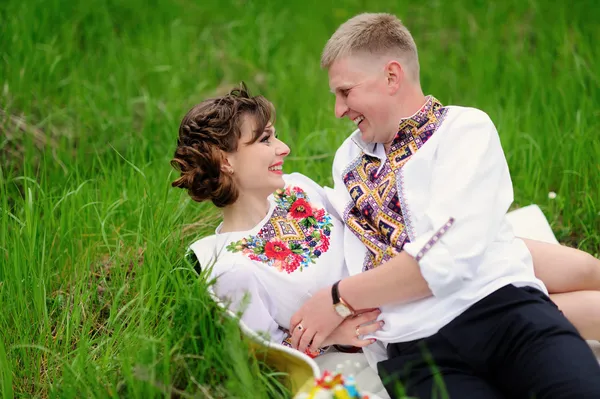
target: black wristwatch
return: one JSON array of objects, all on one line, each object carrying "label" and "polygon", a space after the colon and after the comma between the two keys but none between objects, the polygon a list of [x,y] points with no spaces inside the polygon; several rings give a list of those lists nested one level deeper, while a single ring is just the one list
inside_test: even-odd
[{"label": "black wristwatch", "polygon": [[347,302],[343,300],[339,294],[338,286],[341,280],[333,284],[331,290],[333,303],[333,307],[337,314],[344,318],[355,315],[355,311]]}]

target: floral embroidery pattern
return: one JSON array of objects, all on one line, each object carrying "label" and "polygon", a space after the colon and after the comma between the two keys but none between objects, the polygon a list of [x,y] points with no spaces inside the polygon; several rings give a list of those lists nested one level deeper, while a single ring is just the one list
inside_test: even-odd
[{"label": "floral embroidery pattern", "polygon": [[329,249],[330,237],[332,226],[331,216],[326,213],[324,209],[312,207],[310,200],[304,191],[298,187],[289,187],[275,191],[274,195],[276,206],[271,217],[258,233],[231,243],[225,248],[232,253],[241,252],[252,260],[259,261],[277,269],[289,273],[307,267]]}]

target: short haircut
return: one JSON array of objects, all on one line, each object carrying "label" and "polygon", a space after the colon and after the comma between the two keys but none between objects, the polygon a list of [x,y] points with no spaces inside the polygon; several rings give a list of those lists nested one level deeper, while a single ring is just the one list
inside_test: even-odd
[{"label": "short haircut", "polygon": [[321,67],[328,70],[336,60],[353,55],[367,54],[372,55],[390,55],[398,58],[402,65],[406,69],[410,78],[417,82],[419,81],[419,66],[417,48],[413,38],[409,31],[396,16],[385,13],[364,13],[355,16],[342,24],[330,38],[324,48],[321,59]]}]

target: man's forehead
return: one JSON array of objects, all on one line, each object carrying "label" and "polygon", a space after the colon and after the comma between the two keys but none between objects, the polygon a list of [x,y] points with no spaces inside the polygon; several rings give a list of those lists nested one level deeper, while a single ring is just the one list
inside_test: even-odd
[{"label": "man's forehead", "polygon": [[330,90],[333,94],[337,91],[345,90],[350,88],[355,85],[355,82],[348,80],[330,79]]},{"label": "man's forehead", "polygon": [[379,66],[380,62],[376,59],[370,61],[366,58],[361,56],[349,56],[335,61],[329,69],[329,79],[330,91],[333,92],[350,88],[359,83],[375,72]]},{"label": "man's forehead", "polygon": [[357,79],[357,73],[354,67],[345,59],[334,62],[329,70],[329,81],[330,89],[333,93],[337,90],[342,90],[349,87],[353,85]]}]

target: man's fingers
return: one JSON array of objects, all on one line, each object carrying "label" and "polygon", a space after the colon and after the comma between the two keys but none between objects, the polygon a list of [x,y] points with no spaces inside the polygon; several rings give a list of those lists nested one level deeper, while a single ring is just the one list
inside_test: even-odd
[{"label": "man's fingers", "polygon": [[310,349],[312,353],[316,352],[322,347],[326,337],[322,336],[322,334],[318,333],[316,333],[314,337],[310,346]]},{"label": "man's fingers", "polygon": [[316,333],[317,332],[308,330],[303,333],[301,338],[297,349],[302,352],[304,353],[311,343]]},{"label": "man's fingers", "polygon": [[292,333],[291,338],[291,343],[292,347],[297,349],[303,335],[305,331],[301,323],[298,323],[291,333]]},{"label": "man's fingers", "polygon": [[299,314],[299,312],[296,312],[292,317],[290,321],[290,328],[294,330],[301,321],[301,317]]}]

